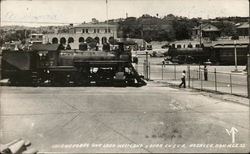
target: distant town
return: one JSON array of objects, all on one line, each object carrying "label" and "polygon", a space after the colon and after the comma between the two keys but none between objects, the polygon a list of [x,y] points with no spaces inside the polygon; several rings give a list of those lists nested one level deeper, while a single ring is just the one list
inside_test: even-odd
[{"label": "distant town", "polygon": [[[0,27],[1,36],[0,41],[0,46],[16,46],[12,44],[62,44],[66,47],[67,45],[71,49],[79,49],[80,43],[87,43],[89,47],[102,46],[102,44],[107,43],[113,44],[122,39],[130,40],[137,45],[132,47],[135,50],[147,50],[147,45],[149,44],[156,48],[172,47],[181,48],[196,48],[201,47],[210,49],[211,47],[218,52],[220,57],[215,56],[211,58],[213,61],[228,64],[234,64],[234,46],[235,44],[239,45],[238,50],[239,64],[246,64],[246,58],[248,42],[248,17],[230,17],[210,19],[192,18],[177,16],[170,14],[161,18],[157,16],[152,16],[145,14],[138,18],[130,17],[110,20],[101,22],[94,18],[93,17],[91,22],[84,22],[81,24],[72,24],[57,26],[23,27],[25,26],[4,26]],[[225,56],[231,55],[231,58],[222,59]]]}]

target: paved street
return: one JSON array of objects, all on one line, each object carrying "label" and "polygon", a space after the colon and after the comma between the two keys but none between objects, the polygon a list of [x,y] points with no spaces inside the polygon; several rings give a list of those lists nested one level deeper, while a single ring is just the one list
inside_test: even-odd
[{"label": "paved street", "polygon": [[[149,83],[148,85],[140,88],[128,87],[124,88],[108,87],[1,87],[0,99],[1,105],[1,129],[0,143],[6,143],[18,138],[23,138],[32,142],[32,146],[42,152],[136,152],[150,153],[159,152],[169,153],[176,152],[248,152],[249,140],[249,106],[239,104],[226,101],[205,96],[200,93],[187,89],[175,89],[154,83]],[[232,126],[238,130],[235,135],[235,145],[239,147],[218,147],[224,144],[228,145],[232,145],[232,137],[227,133],[226,129],[231,130]],[[209,144],[213,144],[213,148],[205,147]],[[175,144],[182,145],[182,147],[174,147]]]}]

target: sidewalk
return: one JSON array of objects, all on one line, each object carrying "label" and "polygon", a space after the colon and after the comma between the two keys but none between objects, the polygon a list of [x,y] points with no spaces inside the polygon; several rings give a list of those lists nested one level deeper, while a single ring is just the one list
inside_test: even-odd
[{"label": "sidewalk", "polygon": [[[177,88],[181,90],[186,90],[196,92],[198,92],[203,95],[214,98],[227,101],[244,105],[249,106],[250,104],[250,100],[246,97],[237,95],[233,95],[228,93],[226,93],[222,91],[217,91],[217,92],[213,90],[205,89],[205,88],[201,90],[202,89],[194,88],[179,88],[178,86],[180,83],[180,81],[174,80],[167,80],[169,81],[163,80],[155,80],[152,82],[164,84],[165,86],[169,86],[173,88]],[[188,83],[186,86],[188,87]]]}]

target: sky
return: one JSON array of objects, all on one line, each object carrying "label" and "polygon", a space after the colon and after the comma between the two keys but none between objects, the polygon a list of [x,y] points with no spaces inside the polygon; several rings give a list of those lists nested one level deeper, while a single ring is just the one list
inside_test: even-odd
[{"label": "sky", "polygon": [[163,17],[168,14],[173,14],[179,16],[184,16],[189,18],[196,17],[200,17],[204,19],[219,17],[238,16],[247,17],[249,13],[249,5],[248,0],[109,0],[106,6],[106,0],[1,0],[1,26],[6,25],[14,25],[35,26],[76,23],[75,24],[85,22],[90,22],[93,17],[100,21],[103,21],[107,19],[125,18],[127,12],[128,16],[139,17],[146,13],[152,16],[160,15],[158,17]]}]

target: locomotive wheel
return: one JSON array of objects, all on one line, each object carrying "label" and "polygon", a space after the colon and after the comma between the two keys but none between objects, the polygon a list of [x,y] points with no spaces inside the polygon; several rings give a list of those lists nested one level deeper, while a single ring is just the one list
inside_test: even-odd
[{"label": "locomotive wheel", "polygon": [[9,81],[9,85],[12,86],[17,86],[18,85],[18,81],[14,78],[10,78]]},{"label": "locomotive wheel", "polygon": [[21,80],[21,79],[14,78],[10,78],[9,81],[9,85],[12,86],[32,86],[32,80],[30,78],[26,78]]},{"label": "locomotive wheel", "polygon": [[99,86],[112,86],[112,82],[111,81],[101,80],[100,81],[96,81],[96,85]]},{"label": "locomotive wheel", "polygon": [[130,86],[134,86],[135,84],[135,79],[130,79],[127,81],[127,85]]},{"label": "locomotive wheel", "polygon": [[31,76],[32,80],[31,78],[32,82],[32,86],[36,86],[34,87],[38,86],[38,77],[36,72],[32,72],[32,78]]},{"label": "locomotive wheel", "polygon": [[114,80],[113,83],[114,86],[117,87],[126,87],[126,83],[125,80]]},{"label": "locomotive wheel", "polygon": [[77,86],[89,86],[90,83],[89,78],[87,75],[84,75],[82,74],[77,73],[73,75],[74,77],[73,81],[74,79],[74,85]]}]

